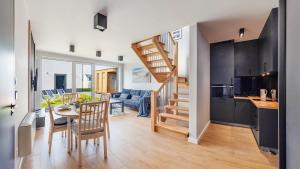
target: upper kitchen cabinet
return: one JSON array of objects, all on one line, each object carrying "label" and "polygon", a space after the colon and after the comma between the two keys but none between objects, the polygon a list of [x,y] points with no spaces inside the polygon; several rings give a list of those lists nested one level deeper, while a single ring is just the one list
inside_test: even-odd
[{"label": "upper kitchen cabinet", "polygon": [[259,70],[259,66],[258,47],[258,40],[250,40],[252,41],[247,41],[235,43],[234,46],[235,57],[234,61],[235,65],[235,76],[257,76],[260,74]]},{"label": "upper kitchen cabinet", "polygon": [[224,42],[214,43],[210,45],[210,49],[211,57],[210,59],[211,63],[210,70],[211,76],[210,74],[211,80],[211,84],[216,84],[233,85],[234,75],[234,41],[226,41]]},{"label": "upper kitchen cabinet", "polygon": [[268,18],[260,35],[259,40],[259,46],[258,50],[260,61],[260,74],[264,74],[268,73],[277,72],[278,70],[278,8],[273,8]]}]

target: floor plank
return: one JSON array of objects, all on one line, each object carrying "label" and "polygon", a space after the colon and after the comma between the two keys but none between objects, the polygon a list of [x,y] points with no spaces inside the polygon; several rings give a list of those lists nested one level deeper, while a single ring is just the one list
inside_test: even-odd
[{"label": "floor plank", "polygon": [[[150,118],[136,118],[136,112],[126,109],[127,115],[110,117],[111,138],[108,142],[108,159],[104,160],[102,143],[102,139],[98,148],[91,139],[87,145],[82,141],[83,155],[82,169],[178,169],[259,169],[276,169],[278,157],[266,153],[262,153],[258,148],[250,129],[213,124],[209,126],[206,133],[201,141],[200,145],[189,144],[183,136],[171,134],[167,131],[162,131],[155,133],[150,130]],[[77,164],[77,152],[75,148],[69,156],[67,152],[67,142],[66,137],[62,138],[60,133],[55,134],[53,140],[52,155],[48,156],[48,147],[47,143],[48,133],[48,126],[37,131],[35,146],[32,154],[23,160],[22,169],[75,169],[80,168]],[[49,123],[49,118],[46,122]]]}]

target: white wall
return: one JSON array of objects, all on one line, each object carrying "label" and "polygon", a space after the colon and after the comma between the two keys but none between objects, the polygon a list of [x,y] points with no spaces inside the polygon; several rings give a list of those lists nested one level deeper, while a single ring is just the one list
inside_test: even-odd
[{"label": "white wall", "polygon": [[136,58],[137,56],[136,63],[126,64],[124,64],[124,88],[131,89],[136,89],[151,90],[158,89],[160,87],[160,83],[158,83],[152,76],[151,79],[151,83],[133,83],[132,80],[132,69],[139,67],[145,67],[143,68],[147,69],[139,59],[137,55]]},{"label": "white wall", "polygon": [[20,123],[28,111],[28,18],[27,9],[25,4],[25,0],[16,0],[15,3],[15,60],[16,68],[15,66],[16,72],[16,89],[18,92],[18,98],[16,101],[16,105],[17,105],[15,113],[15,153],[15,167],[18,168],[21,158],[18,157],[18,138],[17,133],[18,127]]},{"label": "white wall", "polygon": [[299,80],[300,69],[299,65],[300,61],[300,56],[299,58],[300,50],[299,46],[300,32],[299,34],[300,26],[299,19],[300,13],[299,9],[300,5],[300,0],[287,0],[286,19],[286,151],[287,165],[287,169],[294,169],[299,168],[300,164],[300,159],[299,161],[300,153],[300,148],[299,144],[300,140],[299,130],[300,126],[300,103],[299,105],[300,91],[299,87],[300,85],[300,78]]},{"label": "white wall", "polygon": [[42,82],[42,90],[53,89],[54,89],[54,84],[55,74],[66,74],[67,79],[66,80],[66,84],[67,84],[66,88],[68,89],[72,89],[72,62],[59,61],[53,60],[42,59],[42,68],[41,72]]},{"label": "white wall", "polygon": [[188,139],[190,143],[198,144],[201,137],[204,132],[210,121],[210,45],[201,32],[199,24],[195,24],[190,26],[190,66],[189,72],[190,92],[190,108],[189,119],[190,117],[189,124],[189,130],[190,134]]},{"label": "white wall", "polygon": [[190,53],[190,27],[188,26],[182,28],[182,38],[178,40],[177,39],[178,45],[178,72],[179,76],[184,77],[188,77],[188,69]]}]

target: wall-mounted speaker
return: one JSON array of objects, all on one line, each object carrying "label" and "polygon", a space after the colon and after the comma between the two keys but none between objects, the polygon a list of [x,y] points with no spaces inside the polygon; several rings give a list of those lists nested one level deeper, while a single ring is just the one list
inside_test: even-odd
[{"label": "wall-mounted speaker", "polygon": [[123,61],[123,56],[118,56],[118,61]]},{"label": "wall-mounted speaker", "polygon": [[96,55],[97,57],[101,57],[101,51],[96,51]]},{"label": "wall-mounted speaker", "polygon": [[75,45],[70,45],[69,50],[69,51],[74,53],[75,51]]}]

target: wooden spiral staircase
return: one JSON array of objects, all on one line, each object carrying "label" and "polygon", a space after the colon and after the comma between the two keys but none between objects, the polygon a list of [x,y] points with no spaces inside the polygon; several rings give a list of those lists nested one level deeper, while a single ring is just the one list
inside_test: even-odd
[{"label": "wooden spiral staircase", "polygon": [[153,76],[161,85],[158,90],[154,90],[151,95],[151,126],[152,130],[156,132],[160,128],[179,133],[188,136],[189,108],[189,97],[188,99],[189,91],[189,84],[187,78],[183,77],[178,77],[178,44],[172,37],[170,33],[166,33],[164,34],[155,36],[132,44],[132,48],[141,60],[145,66]]}]

